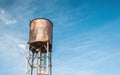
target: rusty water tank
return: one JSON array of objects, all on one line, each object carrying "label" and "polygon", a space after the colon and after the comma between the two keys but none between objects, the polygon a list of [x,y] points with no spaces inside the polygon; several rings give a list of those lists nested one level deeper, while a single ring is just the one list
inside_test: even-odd
[{"label": "rusty water tank", "polygon": [[[29,43],[30,47],[29,45],[29,50],[30,50],[34,52],[36,52],[36,49],[41,48],[42,45],[46,45],[46,42],[49,42],[49,51],[51,51],[52,45],[52,35],[53,25],[51,21],[47,19],[43,18],[39,18],[32,20],[30,23],[30,32],[28,45]],[[43,49],[44,51],[44,48]]]}]

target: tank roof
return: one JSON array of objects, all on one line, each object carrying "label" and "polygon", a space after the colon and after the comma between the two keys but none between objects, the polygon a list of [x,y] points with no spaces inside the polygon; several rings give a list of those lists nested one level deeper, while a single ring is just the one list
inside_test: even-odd
[{"label": "tank roof", "polygon": [[53,24],[49,19],[45,18],[36,18],[32,20],[31,20],[29,25],[31,25],[31,24],[34,20],[41,19],[45,20],[51,23],[51,24],[53,28]]}]

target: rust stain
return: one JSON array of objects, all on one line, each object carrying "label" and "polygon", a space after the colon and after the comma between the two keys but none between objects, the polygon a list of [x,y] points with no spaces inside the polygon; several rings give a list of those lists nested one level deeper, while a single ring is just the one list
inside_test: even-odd
[{"label": "rust stain", "polygon": [[37,42],[41,42],[50,41],[48,42],[52,43],[52,25],[48,20],[42,19],[36,19],[32,21],[30,25],[30,34],[29,43]]}]

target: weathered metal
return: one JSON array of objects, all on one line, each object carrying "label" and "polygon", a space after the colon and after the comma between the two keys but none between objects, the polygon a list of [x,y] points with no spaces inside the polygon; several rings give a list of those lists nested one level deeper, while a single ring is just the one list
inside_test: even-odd
[{"label": "weathered metal", "polygon": [[41,18],[37,19],[35,19],[31,21],[30,26],[30,36],[29,43],[39,42],[43,42],[50,41],[48,42],[52,43],[52,27],[53,25],[52,24],[49,20]]},{"label": "weathered metal", "polygon": [[44,43],[44,46],[46,42],[49,42],[50,48],[49,50],[51,50],[52,44],[52,35],[53,25],[51,21],[47,19],[43,18],[39,18],[32,20],[30,23],[30,31],[29,42],[28,43],[30,44],[30,48],[29,49],[33,51],[34,50],[40,48],[40,45],[41,47]]}]

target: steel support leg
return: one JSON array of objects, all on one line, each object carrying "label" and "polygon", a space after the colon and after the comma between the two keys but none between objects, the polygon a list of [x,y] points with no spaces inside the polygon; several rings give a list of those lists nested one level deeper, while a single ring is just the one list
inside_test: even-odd
[{"label": "steel support leg", "polygon": [[41,51],[39,49],[38,53],[38,57],[37,66],[37,75],[41,75]]}]

